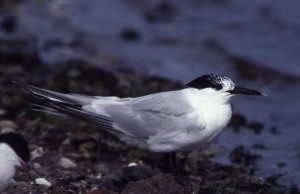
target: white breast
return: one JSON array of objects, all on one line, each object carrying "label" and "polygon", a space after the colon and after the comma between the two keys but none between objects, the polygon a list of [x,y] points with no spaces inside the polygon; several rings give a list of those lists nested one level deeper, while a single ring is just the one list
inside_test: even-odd
[{"label": "white breast", "polygon": [[230,121],[232,115],[231,106],[229,102],[230,97],[221,95],[217,96],[208,94],[207,95],[205,90],[204,93],[196,89],[190,89],[189,93],[187,93],[188,97],[189,97],[189,101],[195,110],[194,114],[199,116],[199,127],[203,123],[205,123],[205,128],[201,128],[201,130],[195,130],[186,144],[187,145],[182,145],[183,149],[181,150],[194,150],[197,146],[197,148],[201,148],[209,144],[217,138]]},{"label": "white breast", "polygon": [[15,166],[17,163],[18,158],[15,153],[8,145],[4,143],[0,143],[0,158],[1,156],[0,165],[0,192],[4,191],[6,188],[10,183],[15,173]]}]

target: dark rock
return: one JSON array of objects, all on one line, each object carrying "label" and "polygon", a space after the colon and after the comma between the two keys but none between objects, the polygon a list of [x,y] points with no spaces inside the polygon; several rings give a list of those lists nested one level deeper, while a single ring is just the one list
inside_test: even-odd
[{"label": "dark rock", "polygon": [[279,134],[279,132],[277,128],[278,127],[273,126],[271,127],[270,128],[270,132],[274,134]]},{"label": "dark rock", "polygon": [[287,190],[286,190],[284,194],[299,194],[300,192],[298,186],[294,184],[293,184],[289,186]]},{"label": "dark rock", "polygon": [[122,194],[134,194],[149,193],[163,194],[170,193],[174,194],[191,193],[196,193],[198,189],[194,188],[190,185],[180,185],[174,178],[171,174],[159,174],[151,178],[138,181],[134,182],[131,182],[123,189]]},{"label": "dark rock", "polygon": [[7,16],[2,20],[1,24],[0,24],[4,32],[8,33],[12,33],[16,30],[17,22],[16,18],[12,16]]},{"label": "dark rock", "polygon": [[139,166],[133,166],[124,168],[122,171],[116,171],[116,172],[109,175],[103,177],[103,179],[101,183],[101,186],[105,186],[107,188],[118,192],[122,190],[129,182],[141,180],[149,178],[157,174],[158,174],[158,170],[152,169],[148,167],[137,165]]},{"label": "dark rock", "polygon": [[101,188],[99,188],[93,189],[87,192],[89,194],[117,194],[119,193],[106,189],[108,188],[103,187]]},{"label": "dark rock", "polygon": [[145,15],[146,21],[150,23],[159,22],[165,22],[169,21],[174,17],[176,10],[174,6],[168,2],[164,1],[163,1],[159,3],[155,6],[155,7],[149,10]]},{"label": "dark rock", "polygon": [[238,146],[231,152],[229,157],[230,157],[231,162],[244,166],[254,165],[256,160],[261,158],[261,156],[254,154],[253,154],[248,150],[246,150],[244,146]]},{"label": "dark rock", "polygon": [[277,69],[268,68],[268,66],[259,64],[252,60],[239,56],[228,54],[228,59],[232,62],[232,63],[235,70],[241,79],[248,80],[248,81],[257,80],[259,79],[265,82],[274,83],[275,81],[280,83],[294,84],[295,82],[299,82],[300,78],[296,76],[291,76],[290,74],[286,74],[283,72],[276,70]]},{"label": "dark rock", "polygon": [[284,173],[277,173],[279,174],[275,174],[268,177],[266,177],[266,181],[271,184],[277,186],[279,185],[277,182],[279,178],[280,178],[286,174]]},{"label": "dark rock", "polygon": [[245,126],[247,121],[245,117],[245,116],[238,114],[233,114],[228,126],[233,128],[235,132],[238,132],[242,126]]},{"label": "dark rock", "polygon": [[64,189],[59,187],[57,187],[53,188],[50,192],[50,194],[69,194],[69,192],[68,191]]},{"label": "dark rock", "polygon": [[124,29],[121,33],[121,36],[123,40],[130,42],[135,42],[140,40],[141,38],[141,37],[140,33],[133,29],[129,28],[128,29]]},{"label": "dark rock", "polygon": [[252,123],[250,123],[246,125],[247,128],[251,130],[257,134],[260,134],[263,129],[264,125],[262,123],[254,122]]},{"label": "dark rock", "polygon": [[124,175],[123,179],[127,180],[128,182],[132,181],[136,181],[148,178],[153,176],[158,173],[158,171],[150,168],[148,167],[146,167],[138,165],[137,166],[133,166],[124,168],[123,173],[124,173],[123,177]]}]

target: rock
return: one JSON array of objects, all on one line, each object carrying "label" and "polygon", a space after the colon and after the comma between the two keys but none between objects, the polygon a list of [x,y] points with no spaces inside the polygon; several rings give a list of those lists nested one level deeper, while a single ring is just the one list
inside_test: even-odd
[{"label": "rock", "polygon": [[128,167],[137,166],[138,164],[134,162],[130,162],[127,166]]},{"label": "rock", "polygon": [[10,15],[11,16],[8,16],[4,17],[0,24],[1,27],[4,32],[9,33],[13,33],[16,29],[17,23],[17,19],[14,17]]},{"label": "rock", "polygon": [[121,32],[121,36],[123,40],[133,42],[137,41],[141,39],[141,35],[134,29],[129,28],[125,29]]},{"label": "rock", "polygon": [[7,133],[16,132],[14,128],[6,127],[5,127],[1,129],[1,133]]},{"label": "rock", "polygon": [[94,167],[96,172],[101,173],[103,175],[105,175],[109,173],[109,168],[106,166],[102,164],[99,164]]},{"label": "rock", "polygon": [[51,194],[69,194],[69,192],[68,191],[64,189],[59,187],[56,187],[51,190]]},{"label": "rock", "polygon": [[39,157],[42,157],[42,155],[44,151],[42,147],[39,147],[37,148],[31,152],[31,158],[32,160]]},{"label": "rock", "polygon": [[9,120],[1,120],[0,123],[0,128],[9,128],[16,129],[17,127],[17,125],[13,122]]},{"label": "rock", "polygon": [[43,185],[49,187],[53,186],[52,185],[49,181],[44,178],[37,178],[36,180],[35,178],[35,183],[39,185]]},{"label": "rock", "polygon": [[93,188],[87,193],[90,194],[117,194],[117,193],[110,190],[105,189],[107,188],[101,187],[103,188]]},{"label": "rock", "polygon": [[2,116],[6,114],[6,110],[2,109],[0,109],[0,116]]},{"label": "rock", "polygon": [[111,174],[107,175],[102,178],[101,186],[103,186],[110,190],[112,190],[118,192],[122,191],[123,188],[129,183],[133,181],[137,181],[145,179],[152,177],[157,174],[158,174],[159,171],[155,169],[150,168],[146,166],[139,165],[137,166],[127,167],[122,170],[117,171]]},{"label": "rock", "polygon": [[95,141],[89,141],[84,143],[83,143],[79,146],[79,150],[85,153],[90,152],[94,150],[96,150],[97,146],[97,145]]},{"label": "rock", "polygon": [[34,169],[38,169],[42,167],[41,164],[40,164],[36,162],[34,162],[33,165]]},{"label": "rock", "polygon": [[235,132],[238,132],[241,127],[246,125],[247,121],[247,118],[246,120],[245,116],[238,114],[233,114],[229,124],[228,126],[233,128]]},{"label": "rock", "polygon": [[188,184],[183,186],[178,183],[171,174],[159,174],[151,178],[138,181],[134,182],[131,182],[123,189],[122,194],[131,194],[150,193],[163,194],[170,193],[174,194],[191,193],[197,193],[196,189],[197,187],[193,188]]},{"label": "rock", "polygon": [[230,154],[229,157],[232,163],[235,163],[240,165],[247,166],[254,165],[256,161],[256,160],[261,159],[261,156],[256,154],[251,153],[251,152],[244,147],[245,146],[239,145],[241,146],[237,146]]},{"label": "rock", "polygon": [[78,165],[76,164],[71,160],[68,158],[64,158],[64,157],[60,159],[57,164],[59,167],[62,167],[67,169],[76,167]]},{"label": "rock", "polygon": [[254,132],[254,133],[259,134],[260,134],[264,127],[265,126],[261,123],[257,122],[253,122],[248,124],[247,125],[246,127]]}]

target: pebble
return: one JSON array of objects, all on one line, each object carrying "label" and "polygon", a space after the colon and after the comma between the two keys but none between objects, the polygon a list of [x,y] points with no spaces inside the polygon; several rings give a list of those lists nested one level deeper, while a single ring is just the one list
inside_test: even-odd
[{"label": "pebble", "polygon": [[15,130],[17,127],[15,123],[9,120],[1,120],[0,123],[0,132],[2,133],[6,133],[15,132]]},{"label": "pebble", "polygon": [[9,133],[16,132],[14,128],[8,127],[3,127],[5,128],[1,128],[1,133]]},{"label": "pebble", "polygon": [[35,178],[35,183],[39,185],[43,185],[49,187],[53,186],[52,185],[49,181],[44,178],[37,178],[36,180]]},{"label": "pebble", "polygon": [[137,166],[138,164],[134,162],[132,162],[128,164],[127,167]]},{"label": "pebble", "polygon": [[43,155],[44,151],[42,147],[38,147],[38,148],[34,150],[31,152],[31,156],[32,160],[36,158],[41,157]]},{"label": "pebble", "polygon": [[33,165],[34,169],[38,169],[42,167],[41,164],[40,164],[36,162],[34,162]]},{"label": "pebble", "polygon": [[77,167],[77,163],[76,165],[72,160],[68,158],[62,157],[58,162],[57,166],[58,165],[60,167],[67,168],[65,169]]},{"label": "pebble", "polygon": [[108,167],[102,164],[98,164],[94,166],[96,172],[106,175],[107,174],[109,174],[109,170],[110,171]]},{"label": "pebble", "polygon": [[1,120],[0,123],[0,128],[11,128],[16,129],[17,127],[17,125],[13,122],[9,120]]},{"label": "pebble", "polygon": [[2,109],[0,109],[0,115],[2,116],[6,114],[6,111]]}]

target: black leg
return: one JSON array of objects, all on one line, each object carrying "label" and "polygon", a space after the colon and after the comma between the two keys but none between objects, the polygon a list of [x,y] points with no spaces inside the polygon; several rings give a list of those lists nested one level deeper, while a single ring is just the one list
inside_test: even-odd
[{"label": "black leg", "polygon": [[174,152],[170,152],[172,153],[168,153],[168,161],[170,169],[172,174],[177,174],[177,166],[176,153]]},{"label": "black leg", "polygon": [[161,170],[167,173],[169,173],[173,174],[177,172],[176,161],[176,154],[173,152],[169,152],[171,153],[167,153],[163,154],[162,161],[163,166],[161,166],[162,168]]},{"label": "black leg", "polygon": [[164,156],[164,160],[166,164],[166,168],[168,173],[170,173],[174,176],[176,180],[179,184],[183,185],[188,181],[188,177],[181,174],[180,173],[178,168],[177,167],[176,153],[174,152],[170,152],[172,153],[166,153]]}]

